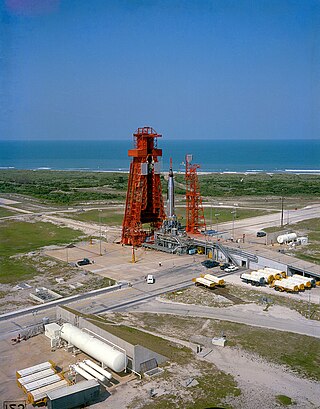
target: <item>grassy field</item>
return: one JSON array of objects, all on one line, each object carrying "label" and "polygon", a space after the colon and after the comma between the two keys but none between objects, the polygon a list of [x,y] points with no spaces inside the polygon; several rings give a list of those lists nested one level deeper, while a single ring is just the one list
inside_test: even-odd
[{"label": "grassy field", "polygon": [[121,225],[123,220],[124,212],[124,207],[117,208],[98,210],[92,210],[74,213],[69,213],[67,216],[80,221],[89,222],[99,223],[109,225]]},{"label": "grassy field", "polygon": [[18,213],[9,210],[0,206],[0,218],[9,216],[13,216],[17,214]]},{"label": "grassy field", "polygon": [[0,282],[3,283],[15,282],[23,278],[29,278],[38,272],[33,265],[29,263],[25,263],[21,257],[14,257],[15,255],[30,252],[36,250],[44,246],[63,244],[68,244],[78,239],[81,234],[77,231],[67,228],[58,227],[50,223],[44,223],[42,222],[34,223],[11,221],[3,221],[0,225],[0,240],[1,244],[0,249]]}]

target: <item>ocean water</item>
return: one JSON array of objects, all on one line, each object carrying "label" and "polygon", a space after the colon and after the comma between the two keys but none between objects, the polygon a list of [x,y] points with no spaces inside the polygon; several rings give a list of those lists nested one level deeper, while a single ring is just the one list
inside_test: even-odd
[{"label": "ocean water", "polygon": [[[309,172],[320,173],[320,140],[167,140],[158,138],[158,147],[163,149],[162,170],[168,170],[170,157],[173,159],[174,171],[183,170],[183,162],[186,154],[193,154],[193,163],[200,163],[200,171],[213,172],[244,172],[248,171],[283,172]],[[33,169],[47,168],[57,170],[124,171],[129,170],[130,160],[126,152],[133,147],[132,139],[118,141],[112,140],[99,141],[95,140],[61,141],[0,141],[0,168]]]}]

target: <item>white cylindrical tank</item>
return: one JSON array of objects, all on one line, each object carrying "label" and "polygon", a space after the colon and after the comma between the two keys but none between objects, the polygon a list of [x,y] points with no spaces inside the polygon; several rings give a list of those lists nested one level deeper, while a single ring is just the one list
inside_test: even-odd
[{"label": "white cylindrical tank", "polygon": [[292,277],[301,282],[305,284],[305,286],[310,288],[311,287],[315,284],[315,279],[307,277],[302,276],[298,274],[294,274]]},{"label": "white cylindrical tank", "polygon": [[77,365],[72,365],[73,370],[79,374],[84,378],[88,380],[93,380],[94,378],[93,376],[88,373],[84,370],[82,369]]},{"label": "white cylindrical tank", "polygon": [[112,378],[112,374],[92,361],[88,359],[87,359],[83,361],[83,362],[94,369],[100,373],[108,379],[111,380]]},{"label": "white cylindrical tank", "polygon": [[279,287],[284,289],[297,292],[299,290],[298,285],[294,283],[287,280],[288,279],[285,279],[281,280],[277,280],[273,283],[275,287]]},{"label": "white cylindrical tank", "polygon": [[61,338],[62,338],[94,358],[98,361],[101,362],[116,372],[122,372],[126,367],[128,362],[125,354],[116,349],[91,335],[88,334],[82,331],[78,328],[68,323],[62,325],[61,330]]},{"label": "white cylindrical tank", "polygon": [[95,378],[101,381],[101,382],[105,382],[106,380],[106,378],[101,374],[89,366],[85,363],[84,362],[80,362],[79,364],[78,362],[79,367],[81,368],[90,374]]},{"label": "white cylindrical tank", "polygon": [[286,272],[278,269],[270,268],[265,268],[262,270],[269,272],[273,274],[275,278],[277,277],[281,278],[281,277],[285,278],[286,276]]},{"label": "white cylindrical tank", "polygon": [[292,241],[296,239],[297,238],[297,234],[295,233],[286,233],[288,234],[281,235],[277,237],[277,242],[280,244],[287,243]]}]

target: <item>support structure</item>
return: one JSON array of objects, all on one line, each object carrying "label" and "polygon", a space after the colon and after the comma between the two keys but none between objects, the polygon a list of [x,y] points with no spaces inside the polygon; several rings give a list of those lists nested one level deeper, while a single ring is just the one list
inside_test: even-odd
[{"label": "support structure", "polygon": [[193,234],[197,234],[201,232],[201,230],[206,228],[204,213],[198,178],[197,169],[201,166],[197,164],[191,164],[192,159],[192,155],[186,155],[186,168],[185,172],[186,188],[186,231]]},{"label": "support structure", "polygon": [[160,176],[160,164],[157,158],[162,156],[162,150],[157,148],[157,139],[161,136],[151,127],[138,128],[134,135],[134,149],[128,150],[128,156],[133,158],[130,167],[125,213],[123,221],[122,236],[121,243],[126,245],[139,246],[145,241],[147,234],[143,229],[143,223],[149,223],[152,235],[153,230],[160,228],[165,217]]}]

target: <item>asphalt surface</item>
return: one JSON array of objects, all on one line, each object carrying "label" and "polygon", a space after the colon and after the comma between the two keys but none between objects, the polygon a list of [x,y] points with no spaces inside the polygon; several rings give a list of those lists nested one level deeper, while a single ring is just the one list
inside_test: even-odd
[{"label": "asphalt surface", "polygon": [[[169,314],[217,319],[266,328],[292,332],[320,338],[320,322],[302,318],[297,320],[286,317],[276,317],[260,310],[248,311],[234,307],[228,308],[216,308],[155,301],[156,297],[167,292],[173,291],[193,285],[191,279],[205,270],[199,263],[191,263],[187,265],[178,266],[162,270],[156,276],[156,283],[147,285],[143,276],[132,283],[132,287],[125,287],[114,291],[71,302],[65,305],[87,314],[95,314],[114,311],[138,311]],[[43,317],[48,317],[54,321],[56,316],[56,307],[50,307],[43,311],[39,311],[35,308],[33,312],[14,318],[9,318],[0,322],[0,339],[11,338],[26,329],[42,322]]]}]

